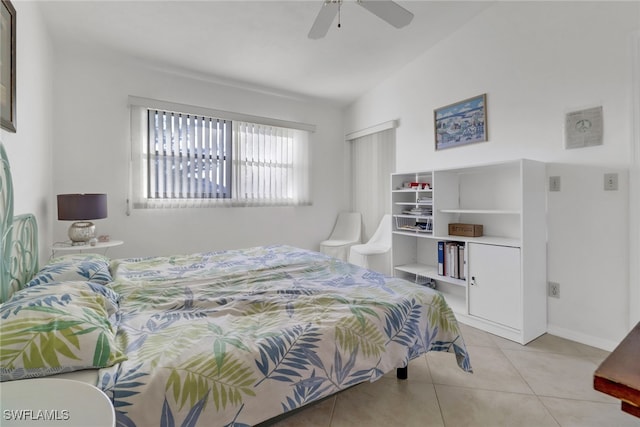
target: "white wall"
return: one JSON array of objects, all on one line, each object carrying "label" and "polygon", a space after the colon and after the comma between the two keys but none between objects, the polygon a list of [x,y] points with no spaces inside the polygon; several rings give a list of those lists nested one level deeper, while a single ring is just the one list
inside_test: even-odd
[{"label": "white wall", "polygon": [[52,47],[39,9],[34,2],[13,2],[16,11],[17,19],[17,52],[16,79],[17,110],[16,115],[17,133],[0,130],[0,138],[6,149],[11,165],[14,188],[14,214],[34,213],[38,219],[41,263],[50,255],[52,219],[52,180],[52,93]]},{"label": "white wall", "polygon": [[[397,171],[404,171],[456,166],[523,157],[553,163],[549,170],[563,178],[563,191],[549,198],[548,279],[561,283],[561,298],[549,304],[548,321],[550,332],[604,348],[612,348],[629,329],[628,188],[626,170],[630,165],[632,133],[632,35],[640,26],[640,5],[636,2],[498,2],[458,31],[356,101],[347,109],[345,123],[348,132],[398,118],[401,126],[397,130]],[[435,152],[433,132],[433,109],[482,93],[487,93],[489,142]],[[563,123],[566,112],[593,106],[603,106],[605,127],[604,145],[576,150],[565,150],[563,144]],[[602,191],[602,173],[610,170],[621,170],[621,190],[611,193]],[[576,228],[577,218],[586,228]]]},{"label": "white wall", "polygon": [[[345,171],[343,160],[345,147],[342,117],[339,109],[314,102],[221,85],[200,77],[170,72],[106,52],[81,50],[66,45],[55,52],[55,116],[54,193],[79,192],[104,192],[108,194],[109,218],[96,222],[98,233],[124,240],[124,245],[110,250],[109,255],[117,257],[168,254],[245,247],[264,244],[282,243],[318,250],[319,242],[329,235],[338,211],[348,207],[344,189]],[[318,130],[312,135],[312,206],[296,207],[208,208],[172,210],[133,210],[131,216],[125,216],[128,184],[129,135],[130,127],[127,100],[128,95],[139,96],[279,119],[315,124]],[[68,224],[55,220],[54,240],[65,240]]]}]

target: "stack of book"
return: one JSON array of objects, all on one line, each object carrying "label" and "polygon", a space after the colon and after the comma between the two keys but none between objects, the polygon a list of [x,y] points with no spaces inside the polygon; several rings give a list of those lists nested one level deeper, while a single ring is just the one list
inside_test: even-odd
[{"label": "stack of book", "polygon": [[442,276],[447,276],[458,279],[465,280],[465,244],[461,242],[447,241],[438,241],[438,274]]}]

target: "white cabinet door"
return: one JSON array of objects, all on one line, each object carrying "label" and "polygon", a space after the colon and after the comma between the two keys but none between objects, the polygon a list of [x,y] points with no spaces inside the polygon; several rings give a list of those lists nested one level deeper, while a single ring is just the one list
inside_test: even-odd
[{"label": "white cabinet door", "polygon": [[468,243],[468,250],[469,304],[469,314],[519,330],[522,328],[522,305],[520,248],[484,244]]}]

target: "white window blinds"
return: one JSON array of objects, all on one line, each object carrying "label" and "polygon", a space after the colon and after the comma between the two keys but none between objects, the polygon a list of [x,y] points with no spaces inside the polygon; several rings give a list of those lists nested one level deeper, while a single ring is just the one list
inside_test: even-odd
[{"label": "white window blinds", "polygon": [[305,132],[289,129],[243,122],[238,122],[235,127],[236,149],[234,153],[237,187],[236,198],[250,205],[260,204],[273,205],[304,204],[309,202],[308,167],[308,143]]},{"label": "white window blinds", "polygon": [[148,110],[149,137],[147,143],[148,166],[147,171],[147,198],[152,199],[231,198],[231,187],[232,133],[229,122],[213,118],[155,110]]},{"label": "white window blinds", "polygon": [[[311,203],[310,197],[309,124],[290,129],[286,125],[290,123],[266,118],[263,123],[239,120],[243,116],[236,113],[228,113],[233,119],[206,114],[206,109],[181,105],[159,101],[154,105],[131,105],[132,143],[132,156],[130,170],[130,199],[134,208],[181,208],[185,207],[306,205]],[[286,126],[273,125],[277,122]]]}]

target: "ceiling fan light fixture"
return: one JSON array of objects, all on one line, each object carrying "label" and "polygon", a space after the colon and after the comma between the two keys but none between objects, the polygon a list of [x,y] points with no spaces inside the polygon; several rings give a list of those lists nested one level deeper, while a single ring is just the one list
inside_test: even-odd
[{"label": "ceiling fan light fixture", "polygon": [[324,37],[327,33],[339,10],[340,6],[341,0],[325,0],[308,34],[308,38],[313,39],[319,39]]},{"label": "ceiling fan light fixture", "polygon": [[391,25],[396,28],[401,28],[407,26],[413,19],[414,15],[406,9],[393,1],[383,0],[372,0],[368,1],[362,0],[357,0],[358,4],[367,10]]},{"label": "ceiling fan light fixture", "polygon": [[[411,12],[391,0],[355,0],[362,7],[396,28],[401,28],[409,24],[412,20],[414,16]],[[337,14],[338,16],[338,28],[341,28],[340,15],[342,0],[324,0],[321,8],[308,34],[308,38],[313,39],[319,39],[325,36]]]}]

